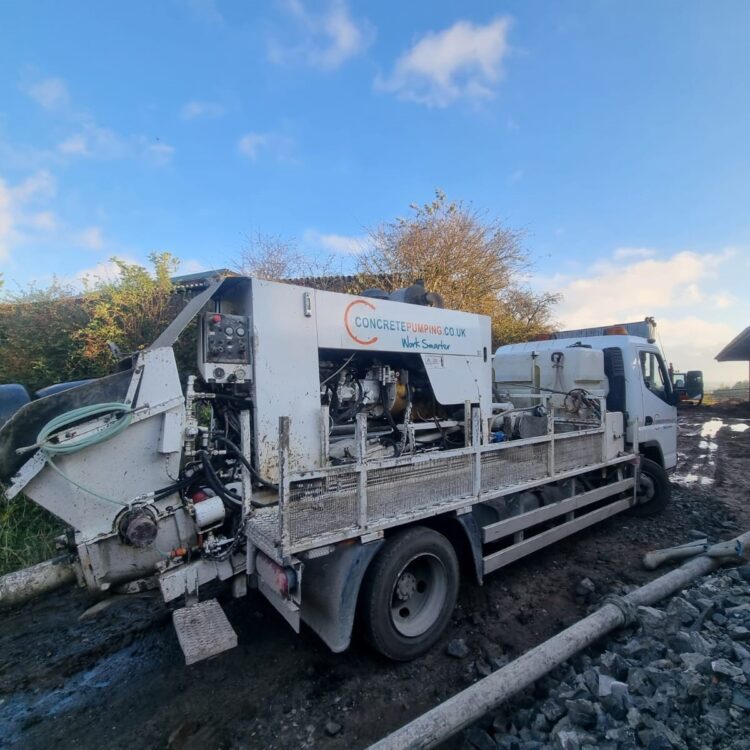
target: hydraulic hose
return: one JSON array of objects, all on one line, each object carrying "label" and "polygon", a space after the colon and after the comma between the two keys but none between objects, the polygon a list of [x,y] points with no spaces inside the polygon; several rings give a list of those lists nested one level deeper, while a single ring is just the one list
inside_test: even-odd
[{"label": "hydraulic hose", "polygon": [[200,451],[199,453],[207,480],[209,485],[214,492],[226,502],[232,506],[242,509],[242,502],[239,496],[224,487],[210,461],[209,454],[205,451]]},{"label": "hydraulic hose", "polygon": [[250,461],[246,458],[239,447],[232,441],[223,435],[217,433],[211,435],[212,439],[218,440],[226,445],[237,457],[260,484],[274,491],[278,491],[278,486],[260,476],[256,469],[252,465]]}]

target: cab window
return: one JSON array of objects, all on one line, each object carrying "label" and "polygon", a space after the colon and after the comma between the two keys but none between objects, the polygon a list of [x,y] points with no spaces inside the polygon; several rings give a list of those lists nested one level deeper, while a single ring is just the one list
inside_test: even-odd
[{"label": "cab window", "polygon": [[661,358],[656,353],[643,351],[640,354],[641,367],[644,383],[651,392],[662,400],[667,403],[671,403],[671,389],[666,368]]}]

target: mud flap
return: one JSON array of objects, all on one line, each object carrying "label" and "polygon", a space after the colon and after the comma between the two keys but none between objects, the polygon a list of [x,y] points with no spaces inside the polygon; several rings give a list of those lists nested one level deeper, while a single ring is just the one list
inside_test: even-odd
[{"label": "mud flap", "polygon": [[301,604],[301,619],[336,653],[342,652],[349,646],[360,586],[368,565],[383,543],[382,539],[364,544],[348,544],[340,545],[328,555],[305,561],[305,579]]}]

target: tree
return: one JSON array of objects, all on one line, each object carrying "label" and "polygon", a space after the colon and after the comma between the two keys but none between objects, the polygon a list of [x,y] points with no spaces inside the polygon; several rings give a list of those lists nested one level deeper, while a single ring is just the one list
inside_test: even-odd
[{"label": "tree", "polygon": [[286,240],[279,236],[259,233],[247,237],[247,242],[234,264],[237,271],[243,275],[274,281],[299,281],[323,289],[333,289],[341,292],[341,286],[337,280],[341,278],[340,259],[332,255],[325,256],[305,254],[299,250],[294,240]]},{"label": "tree", "polygon": [[245,275],[268,280],[279,280],[287,278],[295,278],[313,275],[314,264],[311,260],[299,252],[293,242],[285,240],[279,236],[257,233],[247,238],[247,243],[241,252],[235,264],[239,272]]},{"label": "tree", "polygon": [[559,296],[550,294],[536,294],[522,285],[523,274],[530,268],[529,256],[521,244],[522,234],[506,227],[498,220],[487,220],[476,211],[460,202],[449,201],[443,192],[437,190],[435,200],[422,206],[412,205],[413,216],[380,226],[370,232],[370,245],[358,258],[361,287],[376,286],[390,291],[423,278],[427,290],[441,294],[447,307],[492,316],[494,344],[523,340],[546,331],[551,327],[551,310]]}]

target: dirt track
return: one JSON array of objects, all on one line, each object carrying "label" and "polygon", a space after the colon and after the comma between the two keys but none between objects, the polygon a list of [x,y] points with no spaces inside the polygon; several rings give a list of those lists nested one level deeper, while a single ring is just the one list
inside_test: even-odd
[{"label": "dirt track", "polygon": [[[735,531],[750,528],[750,428],[750,410],[703,408],[681,411],[680,462],[671,506],[658,518],[644,520],[620,516],[490,576],[483,588],[464,580],[460,602],[443,643],[414,663],[396,665],[383,661],[358,642],[346,654],[332,655],[310,631],[296,636],[273,609],[258,595],[227,604],[227,613],[239,636],[240,647],[206,663],[185,667],[167,612],[148,599],[126,599],[85,622],[77,619],[94,602],[82,591],[68,590],[1,616],[0,634],[0,747],[46,748],[283,748],[318,747],[333,750],[363,747],[472,682],[492,660],[511,658],[580,618],[589,604],[576,595],[576,585],[586,576],[596,584],[596,598],[623,583],[640,583],[653,576],[640,569],[639,559],[646,550],[688,540],[688,531],[701,530],[717,539],[733,536]],[[463,660],[445,655],[445,642],[464,637],[472,653]],[[342,726],[333,738],[326,733],[327,721]]]}]

